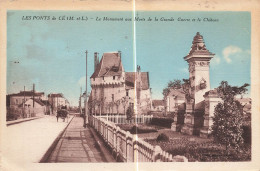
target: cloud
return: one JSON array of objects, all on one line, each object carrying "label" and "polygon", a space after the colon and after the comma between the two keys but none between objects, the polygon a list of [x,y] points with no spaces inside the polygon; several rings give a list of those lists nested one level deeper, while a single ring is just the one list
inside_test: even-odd
[{"label": "cloud", "polygon": [[250,50],[244,50],[239,47],[231,45],[227,47],[223,50],[223,56],[226,62],[230,64],[234,60],[240,60],[242,62],[244,61],[246,57],[250,56]]},{"label": "cloud", "polygon": [[212,58],[211,63],[212,65],[216,65],[220,64],[221,60],[221,58],[217,55],[216,55]]}]

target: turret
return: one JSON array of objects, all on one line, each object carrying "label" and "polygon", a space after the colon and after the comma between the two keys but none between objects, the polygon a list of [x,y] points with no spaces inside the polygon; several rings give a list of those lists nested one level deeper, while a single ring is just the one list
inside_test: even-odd
[{"label": "turret", "polygon": [[95,52],[94,55],[94,71],[95,71],[99,63],[99,61],[98,52]]}]

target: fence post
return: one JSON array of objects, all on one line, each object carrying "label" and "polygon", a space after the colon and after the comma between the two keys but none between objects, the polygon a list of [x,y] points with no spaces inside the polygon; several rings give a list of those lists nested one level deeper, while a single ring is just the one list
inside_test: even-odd
[{"label": "fence post", "polygon": [[138,147],[137,142],[138,141],[134,140],[133,145],[133,162],[136,162],[134,163],[138,162],[138,151],[136,150],[138,149],[137,145]]},{"label": "fence post", "polygon": [[153,162],[161,161],[160,160],[160,155],[162,150],[160,146],[156,145],[154,148],[153,152],[153,156],[152,159],[153,157]]}]

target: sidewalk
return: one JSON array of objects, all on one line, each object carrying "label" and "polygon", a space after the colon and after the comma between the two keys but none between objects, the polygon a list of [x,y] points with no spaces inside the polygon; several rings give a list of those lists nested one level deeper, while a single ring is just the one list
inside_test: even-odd
[{"label": "sidewalk", "polygon": [[51,163],[58,162],[75,162],[79,163],[86,162],[84,163],[95,162],[107,162],[96,141],[89,128],[83,128],[83,119],[80,117],[74,117],[70,124],[67,128],[65,132],[52,153],[48,161],[46,161]]},{"label": "sidewalk", "polygon": [[40,116],[38,116],[27,118],[19,119],[11,121],[7,121],[6,124],[8,126],[16,124],[23,122],[30,121],[32,120],[41,118],[45,116],[44,114]]}]

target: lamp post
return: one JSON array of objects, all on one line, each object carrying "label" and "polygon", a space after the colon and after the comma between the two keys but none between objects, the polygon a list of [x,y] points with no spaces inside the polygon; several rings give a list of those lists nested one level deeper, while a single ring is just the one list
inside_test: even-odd
[{"label": "lamp post", "polygon": [[87,55],[88,51],[86,50],[85,54],[86,52],[86,89],[85,104],[85,113],[83,117],[85,118],[83,118],[84,120],[83,127],[86,128],[86,124],[88,123],[88,102],[87,97],[88,99],[87,94],[87,79],[88,81],[87,72]]},{"label": "lamp post", "polygon": [[79,111],[80,117],[82,113],[81,104],[82,91],[82,87],[80,87],[80,91],[79,104]]}]

